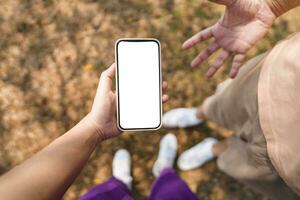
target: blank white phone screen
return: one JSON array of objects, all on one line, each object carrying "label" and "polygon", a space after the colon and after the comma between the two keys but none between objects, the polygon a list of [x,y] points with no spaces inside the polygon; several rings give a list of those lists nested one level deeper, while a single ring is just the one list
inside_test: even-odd
[{"label": "blank white phone screen", "polygon": [[118,111],[119,127],[125,130],[144,129],[155,129],[159,127],[161,123],[161,96],[160,63],[160,46],[158,42],[153,40],[122,40],[117,43],[117,70],[118,103]]}]

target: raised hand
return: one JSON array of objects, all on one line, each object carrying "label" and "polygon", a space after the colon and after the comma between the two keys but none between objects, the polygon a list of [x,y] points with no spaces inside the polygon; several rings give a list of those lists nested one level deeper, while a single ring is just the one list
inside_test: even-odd
[{"label": "raised hand", "polygon": [[225,5],[226,6],[226,10],[224,14],[216,24],[198,33],[186,41],[182,46],[183,49],[188,49],[203,41],[214,38],[214,41],[206,48],[199,53],[191,63],[191,67],[197,67],[206,60],[214,53],[220,49],[222,49],[220,54],[216,61],[211,66],[208,70],[206,75],[209,77],[213,76],[219,68],[220,68],[227,58],[233,55],[233,61],[230,73],[230,77],[232,78],[236,77],[249,49],[254,46],[256,42],[264,36],[265,36],[268,30],[271,26],[276,18],[276,15],[273,13],[267,0],[215,0],[214,2]]}]

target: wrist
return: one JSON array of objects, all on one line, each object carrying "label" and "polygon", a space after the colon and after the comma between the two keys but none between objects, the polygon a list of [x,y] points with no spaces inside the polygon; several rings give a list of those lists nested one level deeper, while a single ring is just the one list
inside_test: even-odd
[{"label": "wrist", "polygon": [[272,11],[276,16],[277,17],[281,16],[285,11],[284,10],[284,6],[283,2],[276,0],[266,0],[269,6]]},{"label": "wrist", "polygon": [[89,133],[90,131],[91,133],[99,145],[102,141],[106,139],[105,134],[101,125],[97,124],[93,118],[92,118],[90,113],[84,117],[82,121],[82,122],[87,130],[88,129]]},{"label": "wrist", "polygon": [[271,9],[274,14],[278,17],[282,15],[288,11],[300,5],[300,0],[266,0]]}]

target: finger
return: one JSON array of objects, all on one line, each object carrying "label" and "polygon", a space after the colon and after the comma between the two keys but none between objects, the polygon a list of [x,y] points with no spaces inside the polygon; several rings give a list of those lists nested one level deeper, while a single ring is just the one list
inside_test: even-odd
[{"label": "finger", "polygon": [[162,100],[164,104],[165,103],[169,100],[169,96],[165,94],[162,96]]},{"label": "finger", "polygon": [[101,89],[103,89],[105,91],[110,91],[112,87],[112,84],[115,73],[115,64],[113,63],[109,68],[102,72],[102,74],[101,74],[98,88]]},{"label": "finger", "polygon": [[115,63],[113,63],[110,67],[103,72],[104,74],[105,72],[106,77],[112,79],[113,79],[113,78],[115,74]]},{"label": "finger", "polygon": [[206,74],[206,76],[211,77],[215,74],[217,70],[221,67],[227,58],[229,57],[230,53],[228,51],[224,50],[222,50],[221,54],[219,56],[212,66],[209,68]]},{"label": "finger", "polygon": [[162,88],[164,90],[166,90],[168,87],[168,83],[165,81],[163,81]]},{"label": "finger", "polygon": [[191,63],[191,67],[195,67],[202,63],[204,61],[216,51],[220,48],[218,44],[215,42],[211,44],[208,47],[201,51],[198,55]]},{"label": "finger", "polygon": [[212,32],[212,28],[210,27],[198,33],[183,43],[182,47],[183,49],[187,49],[192,47],[196,45],[197,43],[207,40],[213,36]]},{"label": "finger", "polygon": [[243,62],[245,59],[246,55],[244,54],[237,54],[236,56],[235,54],[233,61],[230,73],[230,77],[233,78],[235,78],[238,73],[241,66],[242,66]]}]

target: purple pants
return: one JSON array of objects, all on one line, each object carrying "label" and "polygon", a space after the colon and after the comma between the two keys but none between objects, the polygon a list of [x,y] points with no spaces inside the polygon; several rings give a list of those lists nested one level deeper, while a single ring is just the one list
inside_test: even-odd
[{"label": "purple pants", "polygon": [[[199,200],[192,192],[184,181],[178,176],[174,170],[170,168],[167,168],[162,171],[160,175],[152,187],[150,196],[149,196],[148,200]],[[125,184],[113,177],[102,184],[98,185],[92,189],[80,198],[80,200],[133,200],[128,189]]]}]

